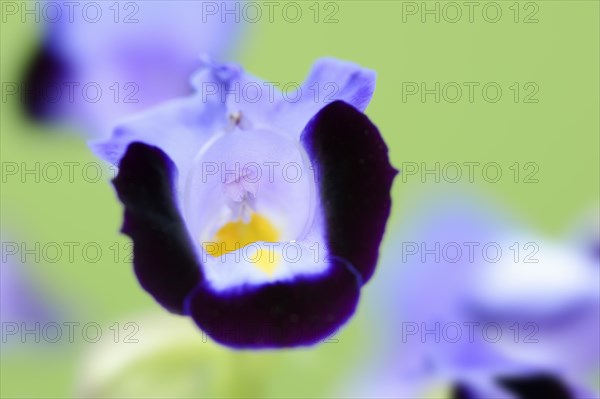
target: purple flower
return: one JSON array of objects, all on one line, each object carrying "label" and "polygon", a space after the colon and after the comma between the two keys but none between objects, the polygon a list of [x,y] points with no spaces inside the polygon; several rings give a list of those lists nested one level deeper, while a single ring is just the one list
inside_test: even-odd
[{"label": "purple flower", "polygon": [[[294,93],[284,93],[243,71],[239,66],[207,63],[193,79],[197,92],[190,97],[174,100],[118,126],[111,139],[93,147],[102,158],[119,163],[120,169],[114,184],[125,209],[123,231],[134,241],[134,268],[141,285],[168,310],[191,316],[201,329],[218,342],[235,347],[283,347],[312,344],[331,334],[354,313],[361,288],[372,276],[391,205],[390,190],[396,171],[389,163],[386,146],[378,130],[363,113],[373,93],[376,74],[354,64],[333,59],[318,60],[305,83]],[[313,91],[325,86],[336,89],[320,97]]]},{"label": "purple flower", "polygon": [[4,351],[18,343],[23,343],[21,331],[34,329],[41,324],[46,323],[58,314],[54,301],[50,300],[42,285],[34,277],[32,270],[37,264],[23,264],[18,248],[18,242],[6,240],[3,234],[2,247],[3,251],[0,263],[0,318],[2,333],[0,345]]},{"label": "purple flower", "polygon": [[[599,270],[587,253],[565,243],[548,239],[515,222],[513,216],[492,206],[486,206],[486,198],[474,199],[440,190],[429,194],[434,198],[444,198],[443,205],[425,202],[403,221],[405,227],[391,243],[392,249],[386,252],[367,307],[374,318],[378,318],[380,335],[375,341],[383,345],[376,361],[380,366],[374,368],[375,377],[363,389],[371,396],[382,396],[377,388],[396,397],[416,397],[434,382],[454,385],[454,398],[484,399],[489,398],[527,399],[540,397],[557,398],[594,398],[589,391],[591,372],[598,367],[600,313]],[[377,315],[377,310],[384,308],[386,313]],[[404,391],[410,383],[413,391]]]},{"label": "purple flower", "polygon": [[42,2],[35,7],[49,10],[41,50],[35,56],[25,77],[25,104],[30,114],[42,120],[56,119],[74,122],[96,137],[108,134],[120,118],[145,109],[169,99],[190,94],[188,76],[199,67],[198,54],[222,55],[231,48],[232,40],[241,29],[242,24],[229,17],[223,22],[219,15],[208,15],[215,2],[197,1],[152,1],[100,2],[85,1],[81,2]]},{"label": "purple flower", "polygon": [[[11,262],[7,259],[3,259],[0,268],[0,312],[2,316],[2,322],[17,323],[43,320],[48,315],[39,297],[39,293],[34,290],[28,277],[24,271],[19,269],[25,267],[20,263]],[[5,253],[2,258],[5,258]]]}]

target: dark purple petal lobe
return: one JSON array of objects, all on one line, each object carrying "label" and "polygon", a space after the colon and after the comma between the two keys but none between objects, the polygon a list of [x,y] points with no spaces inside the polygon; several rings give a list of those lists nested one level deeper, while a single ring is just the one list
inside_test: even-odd
[{"label": "dark purple petal lobe", "polygon": [[451,398],[452,399],[478,399],[470,390],[468,386],[459,382],[452,387]]},{"label": "dark purple petal lobe", "polygon": [[331,254],[349,261],[361,275],[365,284],[372,275],[377,262],[379,247],[391,207],[390,189],[397,171],[389,163],[388,150],[377,128],[364,114],[342,101],[336,101],[323,108],[308,124],[301,136],[301,141],[308,153],[314,165],[319,187],[321,203],[325,217],[327,243]]},{"label": "dark purple petal lobe", "polygon": [[29,116],[38,121],[51,120],[57,117],[58,103],[65,94],[66,88],[64,84],[71,72],[69,67],[63,59],[52,51],[48,45],[43,45],[34,55],[24,74],[20,95],[25,110]]},{"label": "dark purple petal lobe", "polygon": [[188,311],[199,326],[217,342],[237,348],[287,347],[313,344],[328,337],[353,314],[359,297],[360,281],[354,270],[343,261],[332,258],[328,271],[323,276],[313,277],[297,277],[294,281],[277,282],[255,288],[247,287],[227,292],[215,292],[205,283],[201,283],[189,300]]},{"label": "dark purple petal lobe", "polygon": [[574,397],[566,385],[558,378],[551,375],[543,374],[538,375],[518,377],[506,377],[498,378],[498,383],[509,391],[517,395],[518,399],[535,399],[539,398],[556,399],[573,399]]},{"label": "dark purple petal lobe", "polygon": [[119,173],[113,182],[119,198],[125,207],[125,212],[122,232],[132,238],[134,245],[134,270],[141,285],[147,291],[164,307],[175,313],[183,313],[184,299],[198,283],[202,277],[196,258],[196,254],[183,221],[177,208],[174,192],[174,182],[177,171],[173,163],[165,153],[158,148],[135,142],[129,145],[120,165]]}]

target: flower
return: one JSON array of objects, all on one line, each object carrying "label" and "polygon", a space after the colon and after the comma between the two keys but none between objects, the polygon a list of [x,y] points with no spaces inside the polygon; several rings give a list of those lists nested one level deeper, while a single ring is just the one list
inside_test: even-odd
[{"label": "flower", "polygon": [[49,15],[45,18],[43,44],[33,59],[25,76],[25,105],[30,115],[40,120],[66,120],[84,128],[94,137],[104,137],[110,133],[120,118],[145,109],[169,99],[189,94],[188,76],[198,68],[198,55],[205,53],[220,57],[231,48],[232,41],[242,29],[243,22],[238,23],[231,17],[224,21],[217,15],[208,15],[216,3],[204,1],[182,2],[148,1],[130,1],[123,3],[107,3],[88,1],[75,3],[50,1],[36,5]]},{"label": "flower", "polygon": [[[452,399],[508,398],[513,399],[545,397],[560,398],[591,398],[590,385],[592,372],[598,368],[600,309],[598,286],[599,270],[584,250],[567,244],[567,240],[551,240],[514,221],[514,216],[488,204],[486,199],[441,190],[429,196],[444,199],[443,206],[421,200],[421,209],[414,209],[390,245],[395,249],[385,252],[377,279],[372,287],[376,294],[369,297],[365,305],[378,328],[373,339],[381,343],[371,375],[365,378],[361,364],[362,381],[367,381],[361,388],[369,396],[418,397],[432,384],[453,386]],[[386,307],[385,316],[377,310]]]},{"label": "flower", "polygon": [[19,252],[20,241],[8,241],[6,236],[2,230],[2,258],[0,262],[0,317],[2,324],[2,337],[0,344],[3,351],[24,343],[21,332],[26,329],[31,330],[57,316],[58,312],[56,304],[50,298],[40,281],[34,278],[33,269],[38,265],[34,263],[25,263]]},{"label": "flower", "polygon": [[[380,243],[391,207],[390,188],[397,171],[389,164],[387,148],[378,130],[363,113],[374,91],[375,73],[351,63],[330,59],[318,60],[305,83],[293,94],[272,90],[258,97],[244,91],[249,88],[264,87],[268,84],[247,74],[237,65],[207,63],[192,79],[198,92],[189,97],[175,100],[132,119],[117,128],[110,140],[92,145],[102,158],[119,163],[119,173],[113,183],[126,211],[122,231],[134,240],[134,269],[142,286],[168,310],[191,316],[201,329],[218,342],[234,347],[286,347],[312,344],[331,334],[354,313],[361,289],[374,272]],[[317,98],[309,90],[324,85],[335,88],[327,97]]]},{"label": "flower", "polygon": [[19,323],[43,320],[47,317],[48,309],[46,309],[40,297],[39,290],[33,289],[30,276],[24,273],[23,266],[20,262],[18,263],[4,259],[8,256],[4,255],[0,269],[0,291],[1,295],[0,306],[3,323]]}]

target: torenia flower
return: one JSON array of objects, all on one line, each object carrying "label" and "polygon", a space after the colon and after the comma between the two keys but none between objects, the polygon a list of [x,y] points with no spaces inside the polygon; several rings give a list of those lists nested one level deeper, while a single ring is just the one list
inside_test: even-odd
[{"label": "torenia flower", "polygon": [[292,93],[280,92],[274,84],[254,78],[235,65],[218,65],[208,62],[192,79],[197,91],[193,96],[173,101],[129,120],[115,130],[111,140],[94,145],[96,153],[110,161],[119,163],[120,171],[113,183],[126,210],[123,231],[134,241],[134,268],[141,285],[161,304],[171,311],[191,316],[201,329],[218,342],[235,347],[282,347],[312,344],[334,332],[355,310],[361,288],[374,273],[380,244],[391,207],[390,190],[396,171],[388,162],[387,148],[378,130],[363,113],[374,91],[375,73],[351,63],[324,58],[316,63],[305,83]]},{"label": "torenia flower", "polygon": [[513,215],[487,203],[489,199],[457,194],[447,189],[428,193],[433,198],[444,198],[443,205],[421,200],[421,210],[417,207],[404,222],[405,231],[400,231],[396,239],[399,244],[382,259],[381,274],[375,284],[376,295],[369,297],[367,307],[375,318],[378,310],[393,303],[394,313],[379,314],[380,328],[372,334],[380,334],[381,350],[374,362],[385,367],[373,367],[373,373],[362,388],[369,396],[418,397],[434,383],[454,385],[453,399],[504,398],[508,399],[559,398],[597,398],[597,393],[589,392],[598,366],[600,311],[598,285],[599,269],[586,251],[568,244],[567,240],[551,240],[516,221]]},{"label": "torenia flower", "polygon": [[41,120],[58,119],[73,122],[95,137],[107,137],[120,118],[143,110],[167,100],[189,94],[188,76],[199,67],[197,56],[202,53],[220,56],[230,49],[243,24],[230,17],[225,21],[213,13],[217,3],[206,1],[152,1],[96,2],[87,0],[82,2],[54,1],[40,1],[35,7],[48,11],[48,17],[44,19],[43,46],[33,60],[25,77],[26,94],[26,106],[31,115]]}]

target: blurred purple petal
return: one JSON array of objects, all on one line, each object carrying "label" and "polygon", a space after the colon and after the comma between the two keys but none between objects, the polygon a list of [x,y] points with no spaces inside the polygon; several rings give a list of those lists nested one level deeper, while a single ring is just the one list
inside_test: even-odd
[{"label": "blurred purple petal", "polygon": [[[370,309],[395,309],[393,316],[388,316],[382,335],[386,343],[383,363],[403,376],[421,370],[423,378],[441,378],[446,381],[467,381],[472,391],[495,386],[495,379],[504,376],[514,378],[535,374],[550,374],[574,392],[590,385],[585,375],[598,367],[600,313],[599,270],[583,252],[567,243],[544,238],[515,222],[516,218],[496,206],[489,204],[485,197],[453,195],[451,190],[432,192],[432,198],[444,198],[444,207],[436,206],[434,200],[424,201],[418,212],[411,213],[391,244],[391,249],[384,252],[384,259],[375,280],[372,298],[367,298]],[[486,259],[480,250],[487,244],[502,249],[502,256]],[[466,250],[469,245],[477,249],[472,260]],[[463,249],[461,256],[456,256],[456,246]],[[465,339],[472,326],[473,339]],[[488,397],[480,393],[475,398]]]},{"label": "blurred purple petal", "polygon": [[[197,1],[134,1],[118,3],[84,1],[76,3],[56,2],[62,11],[62,18],[46,24],[44,46],[34,59],[24,84],[38,94],[27,97],[29,109],[35,114],[69,120],[83,126],[87,132],[97,137],[106,135],[119,119],[132,113],[146,109],[163,101],[191,93],[188,77],[200,64],[199,55],[206,53],[223,57],[231,48],[233,40],[242,28],[243,23],[236,23],[234,18],[227,18],[224,23],[218,15],[207,15],[207,7],[212,7],[215,2]],[[63,92],[58,101],[40,93],[57,86]],[[90,7],[89,15],[100,12],[98,20],[83,17],[81,11]],[[74,18],[70,21],[69,12],[75,6]]]}]

